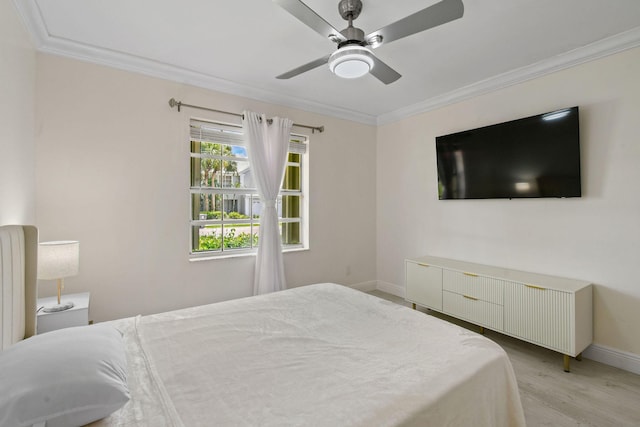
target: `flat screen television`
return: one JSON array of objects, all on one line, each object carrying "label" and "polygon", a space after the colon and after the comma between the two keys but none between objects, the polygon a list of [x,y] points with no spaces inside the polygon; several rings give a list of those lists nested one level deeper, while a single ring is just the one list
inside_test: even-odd
[{"label": "flat screen television", "polygon": [[436,142],[439,199],[545,198],[581,197],[579,117],[578,106],[475,129],[437,137]]}]

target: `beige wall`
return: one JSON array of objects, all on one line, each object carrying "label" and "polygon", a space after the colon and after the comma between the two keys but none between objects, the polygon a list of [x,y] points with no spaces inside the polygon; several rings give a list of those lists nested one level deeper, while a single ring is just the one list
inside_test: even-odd
[{"label": "beige wall", "polygon": [[35,220],[35,172],[33,159],[35,152],[34,133],[36,52],[10,0],[0,0],[0,225],[9,224],[33,224]]},{"label": "beige wall", "polygon": [[[636,185],[640,182],[640,49],[635,49],[559,72],[378,128],[377,147],[377,279],[382,282],[397,285],[403,283],[403,258],[428,254],[592,281],[596,286],[594,292],[595,343],[640,355],[640,321],[640,279],[637,269],[640,258],[640,193]],[[583,198],[570,199],[438,201],[434,137],[441,135],[575,105],[580,106]]]},{"label": "beige wall", "polygon": [[[375,127],[290,109],[69,59],[39,54],[37,71],[37,222],[42,240],[77,239],[81,246],[80,275],[66,280],[66,292],[91,291],[91,317],[97,321],[184,307],[251,295],[255,257],[189,262],[189,168],[188,121],[191,116],[239,123],[235,117],[188,109],[179,113],[167,104],[171,97],[193,104],[234,112],[248,109],[292,118],[295,122],[325,126],[325,133],[310,134],[310,250],[283,255],[289,287],[325,281],[353,284],[375,280]],[[40,295],[53,294],[53,287],[40,283]]]}]

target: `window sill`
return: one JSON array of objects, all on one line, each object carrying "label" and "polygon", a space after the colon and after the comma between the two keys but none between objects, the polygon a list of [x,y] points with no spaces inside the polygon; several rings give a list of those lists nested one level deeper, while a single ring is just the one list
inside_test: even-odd
[{"label": "window sill", "polygon": [[[190,255],[189,262],[211,261],[229,259],[236,258],[255,257],[256,252],[243,252],[239,253],[230,253],[219,255]],[[283,254],[295,252],[300,252],[307,251],[310,249],[307,247],[297,247],[283,250]]]}]

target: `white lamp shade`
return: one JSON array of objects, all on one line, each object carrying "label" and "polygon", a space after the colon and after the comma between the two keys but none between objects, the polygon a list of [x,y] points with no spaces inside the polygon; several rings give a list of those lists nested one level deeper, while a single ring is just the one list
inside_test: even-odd
[{"label": "white lamp shade", "polygon": [[46,280],[50,280],[73,276],[78,274],[79,266],[79,241],[52,241],[50,242],[40,242],[38,252],[38,279]]}]

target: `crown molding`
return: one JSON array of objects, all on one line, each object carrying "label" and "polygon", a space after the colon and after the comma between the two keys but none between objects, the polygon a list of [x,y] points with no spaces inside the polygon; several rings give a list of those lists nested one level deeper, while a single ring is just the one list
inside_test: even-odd
[{"label": "crown molding", "polygon": [[38,50],[43,53],[61,56],[162,79],[190,85],[255,100],[353,121],[376,126],[376,117],[344,109],[334,107],[290,96],[284,93],[276,93],[237,83],[184,68],[115,51],[109,50],[58,38],[49,38],[45,44]]},{"label": "crown molding", "polygon": [[44,42],[48,35],[46,27],[42,18],[42,15],[35,1],[13,0],[13,5],[29,34],[36,49],[39,49],[43,46]]},{"label": "crown molding", "polygon": [[554,57],[489,78],[443,94],[435,96],[418,103],[376,116],[298,98],[237,83],[195,71],[119,52],[96,47],[56,37],[50,35],[35,0],[13,0],[14,5],[32,39],[35,46],[38,51],[137,73],[265,102],[371,125],[382,125],[390,123],[500,89],[629,49],[640,46],[640,27],[601,40]]},{"label": "crown molding", "polygon": [[370,125],[376,125],[376,117],[371,115],[298,98],[282,93],[278,93],[240,84],[188,69],[112,50],[97,47],[50,35],[35,1],[13,0],[15,7],[31,37],[36,49],[40,52],[60,56],[163,79],[190,85],[265,102],[325,115]]},{"label": "crown molding", "polygon": [[521,68],[498,75],[423,101],[391,112],[382,114],[377,117],[377,125],[384,125],[468,99],[536,78],[629,49],[640,46],[640,27],[621,33],[593,43]]}]

